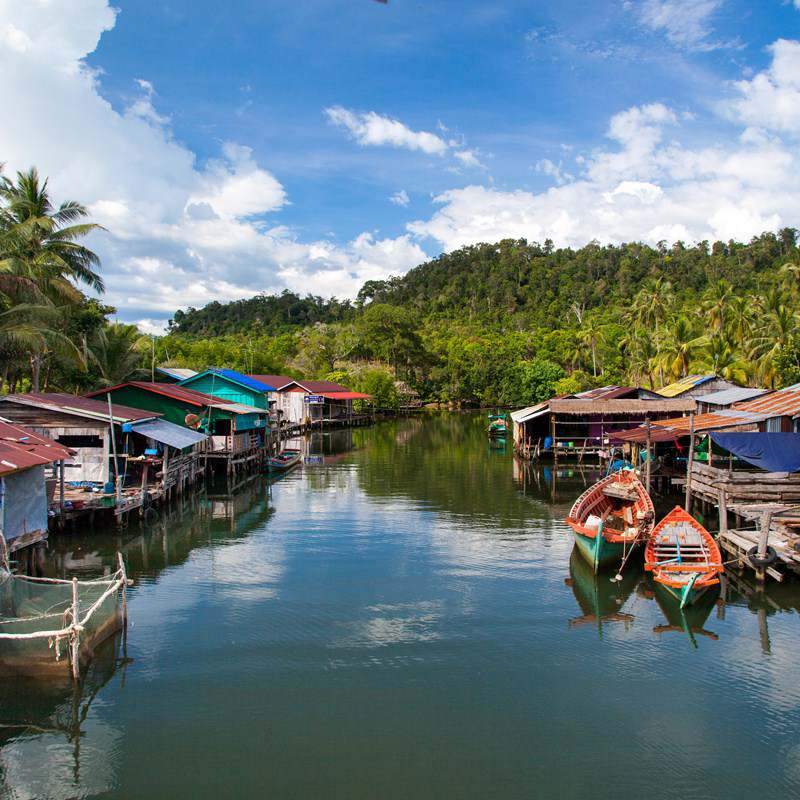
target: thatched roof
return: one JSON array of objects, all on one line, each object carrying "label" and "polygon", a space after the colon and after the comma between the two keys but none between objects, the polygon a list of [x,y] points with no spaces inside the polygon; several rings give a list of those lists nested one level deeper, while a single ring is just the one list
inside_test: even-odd
[{"label": "thatched roof", "polygon": [[657,400],[622,399],[594,400],[566,398],[568,399],[550,399],[549,406],[551,413],[559,415],[605,416],[629,414],[644,417],[648,415],[670,413],[678,414],[695,410],[696,402],[694,398],[681,398]]}]

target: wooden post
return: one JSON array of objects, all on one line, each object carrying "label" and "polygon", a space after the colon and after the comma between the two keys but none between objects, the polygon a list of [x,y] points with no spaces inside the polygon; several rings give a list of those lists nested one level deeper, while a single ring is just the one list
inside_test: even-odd
[{"label": "wooden post", "polygon": [[115,480],[115,491],[116,501],[119,502],[121,495],[121,489],[119,469],[115,436],[114,429],[114,425],[111,396],[109,392],[107,396],[109,419],[109,434],[111,438],[112,451],[114,460]]},{"label": "wooden post", "polygon": [[727,496],[724,487],[720,487],[718,491],[719,515],[719,534],[726,534],[728,530]]},{"label": "wooden post", "polygon": [[78,583],[77,578],[73,577],[72,582],[72,626],[73,632],[71,645],[72,655],[72,674],[74,679],[78,681],[80,677],[80,633],[78,629],[80,620],[79,611]]},{"label": "wooden post", "polygon": [[[759,537],[757,555],[760,558],[766,558],[769,544],[769,535],[771,524],[772,514],[772,510],[765,510],[762,515],[760,525]],[[766,581],[766,570],[763,568],[757,568],[755,572],[757,580],[761,582]]]},{"label": "wooden post", "polygon": [[689,451],[687,461],[687,470],[685,492],[685,511],[690,514],[692,495],[692,490],[691,486],[693,462],[694,458],[694,412],[690,411],[690,418]]},{"label": "wooden post", "polygon": [[551,411],[551,441],[552,451],[554,462],[554,466],[558,465],[557,464],[557,455],[556,432],[556,425],[555,414]]},{"label": "wooden post", "polygon": [[645,468],[646,479],[645,483],[646,491],[650,494],[651,482],[651,460],[652,456],[651,449],[652,442],[651,441],[651,425],[649,417],[646,417],[645,423],[646,431],[646,470]]},{"label": "wooden post", "polygon": [[65,472],[64,461],[62,458],[59,462],[59,500],[60,510],[63,512],[65,501]]}]

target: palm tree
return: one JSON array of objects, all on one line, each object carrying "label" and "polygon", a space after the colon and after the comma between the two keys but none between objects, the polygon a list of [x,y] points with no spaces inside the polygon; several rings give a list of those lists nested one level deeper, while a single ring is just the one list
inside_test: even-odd
[{"label": "palm tree", "polygon": [[649,281],[638,291],[633,300],[627,320],[638,328],[650,328],[658,335],[660,325],[666,320],[674,303],[674,295],[672,284],[660,277]]},{"label": "palm tree", "polygon": [[596,378],[598,374],[597,365],[597,347],[602,338],[603,334],[602,330],[594,319],[584,319],[584,324],[579,333],[579,339],[580,343],[583,347],[588,348],[591,354],[593,376]]},{"label": "palm tree", "polygon": [[662,363],[671,377],[677,379],[688,375],[691,363],[696,356],[708,342],[708,338],[704,335],[697,336],[692,323],[684,316],[680,316],[675,321],[665,337],[661,358]]},{"label": "palm tree", "polygon": [[733,297],[731,285],[724,279],[719,279],[716,283],[712,285],[706,293],[703,305],[708,321],[711,326],[717,333],[721,333],[724,329],[729,316],[729,305]]},{"label": "palm tree", "polygon": [[714,334],[708,341],[705,348],[707,369],[715,374],[729,381],[740,384],[745,384],[748,380],[748,370],[746,362],[737,356],[737,353],[730,340],[721,334]]},{"label": "palm tree", "polygon": [[101,374],[101,381],[104,386],[112,386],[122,382],[143,364],[145,354],[150,347],[150,341],[141,334],[135,325],[113,323],[99,329],[94,341],[89,345],[89,358],[95,365]]},{"label": "palm tree", "polygon": [[41,181],[36,169],[32,168],[26,172],[18,172],[15,182],[5,178],[0,179],[0,306],[12,317],[0,324],[0,341],[21,344],[28,350],[33,391],[39,391],[41,367],[47,353],[61,347],[56,309],[80,302],[83,297],[76,284],[85,284],[99,293],[105,289],[98,272],[99,256],[78,241],[101,226],[80,221],[88,216],[87,208],[74,201],[63,202],[56,210],[50,198],[47,180]]}]

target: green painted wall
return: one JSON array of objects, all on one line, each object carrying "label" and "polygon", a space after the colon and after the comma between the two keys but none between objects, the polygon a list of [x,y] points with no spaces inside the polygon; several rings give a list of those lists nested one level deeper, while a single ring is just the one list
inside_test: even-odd
[{"label": "green painted wall", "polygon": [[268,409],[268,400],[267,393],[252,390],[233,382],[222,376],[213,374],[206,374],[197,376],[184,381],[180,385],[234,402],[253,406],[264,409]]}]

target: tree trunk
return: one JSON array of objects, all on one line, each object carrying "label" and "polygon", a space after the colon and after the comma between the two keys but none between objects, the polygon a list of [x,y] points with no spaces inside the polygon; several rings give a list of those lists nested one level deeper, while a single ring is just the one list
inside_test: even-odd
[{"label": "tree trunk", "polygon": [[37,394],[40,390],[41,357],[37,354],[32,354],[30,357],[31,371],[32,391]]}]

